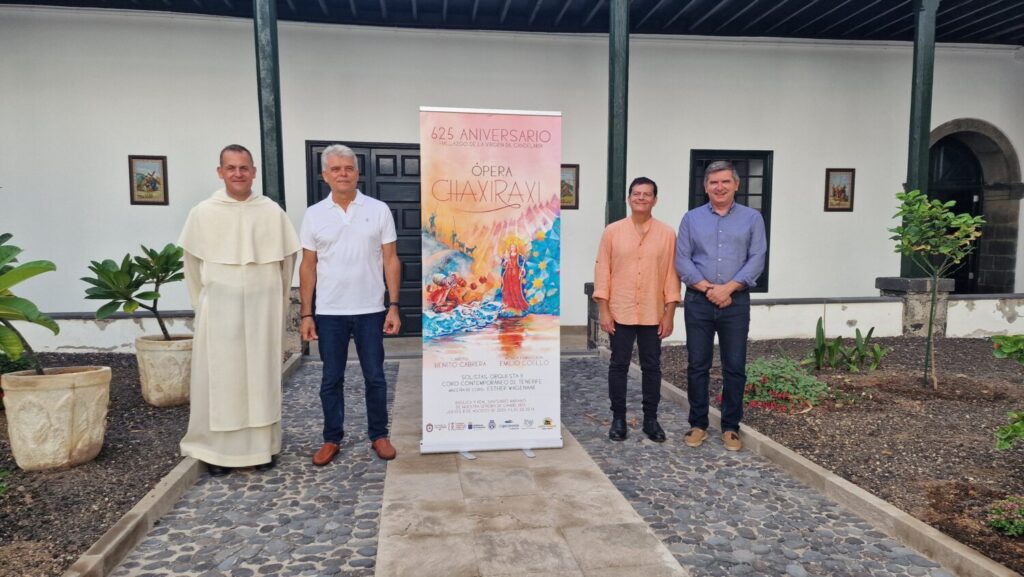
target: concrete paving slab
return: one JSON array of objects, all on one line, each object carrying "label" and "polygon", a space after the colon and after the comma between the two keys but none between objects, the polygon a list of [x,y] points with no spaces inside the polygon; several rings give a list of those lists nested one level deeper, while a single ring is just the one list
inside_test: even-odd
[{"label": "concrete paving slab", "polygon": [[537,486],[546,492],[557,494],[572,494],[584,488],[591,490],[602,489],[615,492],[615,487],[591,460],[586,468],[571,468],[567,465],[563,467],[546,467],[534,469],[533,474]]},{"label": "concrete paving slab", "polygon": [[670,552],[661,546],[661,542],[650,530],[646,523],[640,522],[599,525],[564,528],[563,534],[581,568],[586,569],[613,568],[658,565],[672,565],[674,560]]},{"label": "concrete paving slab", "polygon": [[388,546],[378,550],[375,577],[481,577],[478,565],[474,536],[470,534],[452,534],[436,536],[413,536],[391,537],[387,539]]},{"label": "concrete paving slab", "polygon": [[422,455],[415,451],[403,452],[401,458],[395,459],[388,464],[388,476],[397,476],[409,474],[436,473],[458,473],[459,467],[457,462],[458,456],[451,454],[434,454]]},{"label": "concrete paving slab", "polygon": [[477,548],[480,573],[483,577],[512,573],[547,572],[551,575],[559,575],[563,572],[579,570],[573,553],[563,536],[558,530],[550,528],[511,531],[475,534],[475,547]]},{"label": "concrete paving slab", "polygon": [[398,477],[388,477],[385,482],[384,495],[385,502],[448,499],[464,499],[460,477],[458,473],[432,473],[405,474]]},{"label": "concrete paving slab", "polygon": [[389,502],[382,508],[380,536],[384,537],[403,536],[407,537],[470,533],[474,530],[475,524],[467,511],[467,504],[462,500],[440,500],[436,501],[405,501]]},{"label": "concrete paving slab", "polygon": [[584,569],[584,577],[685,577],[685,572],[676,564],[670,565],[654,565],[627,567],[620,567],[589,569]]},{"label": "concrete paving slab", "polygon": [[475,531],[505,531],[543,527],[560,528],[584,526],[595,524],[637,522],[636,512],[614,491],[582,491],[574,494],[558,495],[545,494],[473,499],[466,499],[466,513],[475,523]]},{"label": "concrete paving slab", "polygon": [[582,447],[575,441],[564,446],[560,449],[534,449],[534,458],[529,458],[522,450],[475,452],[476,460],[459,459],[460,470],[499,470],[511,467],[520,468],[537,468],[555,466],[565,466],[573,468],[580,468],[593,462]]},{"label": "concrete paving slab", "polygon": [[503,470],[460,471],[463,493],[466,498],[494,497],[536,494],[542,492],[534,480],[532,471],[525,469],[508,468]]}]

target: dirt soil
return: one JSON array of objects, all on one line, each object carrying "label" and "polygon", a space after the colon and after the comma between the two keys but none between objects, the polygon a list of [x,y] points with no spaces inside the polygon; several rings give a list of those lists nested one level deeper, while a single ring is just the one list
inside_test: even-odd
[{"label": "dirt soil", "polygon": [[141,395],[135,356],[131,354],[41,354],[44,367],[87,365],[111,366],[112,373],[106,435],[103,448],[95,460],[71,469],[45,472],[25,472],[18,469],[11,454],[5,412],[0,410],[0,470],[9,472],[0,482],[6,489],[0,497],[0,577],[54,577],[60,575],[180,461],[178,443],[186,430],[189,410],[187,406],[160,409],[147,405]]},{"label": "dirt soil", "polygon": [[[890,349],[878,371],[853,373],[837,369],[822,370],[815,376],[831,385],[829,399],[804,414],[789,414],[748,407],[742,422],[1014,570],[1024,574],[1024,537],[1004,537],[985,525],[985,510],[993,502],[1011,495],[1024,495],[1024,444],[1019,443],[1008,451],[995,451],[994,431],[1007,423],[1007,412],[1024,409],[1024,367],[1014,361],[994,359],[988,339],[938,339],[936,353],[940,385],[937,391],[922,385],[924,338],[883,338],[873,340]],[[751,341],[747,359],[786,356],[800,360],[810,354],[812,340]],[[686,346],[670,346],[663,349],[663,378],[685,390]],[[721,391],[721,376],[717,353],[712,371],[712,404]]]}]

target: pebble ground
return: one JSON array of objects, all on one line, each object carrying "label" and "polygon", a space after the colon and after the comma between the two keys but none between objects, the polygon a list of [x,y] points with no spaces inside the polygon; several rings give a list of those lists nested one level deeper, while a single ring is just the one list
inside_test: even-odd
[{"label": "pebble ground", "polygon": [[[592,356],[562,358],[562,421],[682,564],[695,577],[743,576],[788,577],[954,577],[952,573],[887,536],[759,456],[746,451],[727,453],[715,431],[701,448],[691,450],[680,441],[688,426],[681,408],[664,401],[659,419],[670,438],[664,445],[651,442],[636,428],[624,443],[608,441],[607,361]],[[326,468],[312,467],[309,456],[320,445],[319,363],[306,363],[285,386],[285,445],[278,467],[269,472],[236,472],[221,478],[202,477],[112,574],[116,577],[249,577],[262,575],[371,577],[374,573],[378,528],[386,467],[371,452],[366,438],[361,376],[356,365],[350,365],[346,381],[346,435],[340,456]],[[628,402],[633,416],[640,406],[639,383],[630,378]],[[398,363],[386,364],[390,404]]]},{"label": "pebble ground", "polygon": [[678,406],[663,399],[658,417],[669,438],[663,445],[649,441],[638,428],[642,421],[640,383],[631,377],[628,386],[629,421],[635,416],[638,423],[625,442],[612,442],[606,437],[610,414],[607,392],[607,361],[593,358],[562,358],[562,419],[589,454],[670,549],[678,561],[696,577],[744,576],[833,577],[954,577],[949,571],[896,541],[792,477],[762,457],[746,451],[726,452],[716,430],[701,447],[693,450],[682,443],[682,437],[689,427],[686,413]]},{"label": "pebble ground", "polygon": [[[240,470],[216,479],[204,474],[111,575],[115,577],[248,577],[268,575],[283,577],[373,577],[386,465],[374,455],[367,440],[363,381],[357,364],[349,364],[346,376],[345,393],[346,407],[345,434],[339,455],[327,467],[314,467],[309,460],[322,443],[322,413],[318,393],[323,364],[307,361],[284,386],[283,427],[284,444],[277,467],[269,471]],[[385,373],[389,388],[389,407],[393,400],[398,363],[385,363]]]}]

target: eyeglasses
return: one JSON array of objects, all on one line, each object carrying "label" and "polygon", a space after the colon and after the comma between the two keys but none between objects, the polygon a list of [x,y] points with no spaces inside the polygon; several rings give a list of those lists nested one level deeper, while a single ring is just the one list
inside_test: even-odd
[{"label": "eyeglasses", "polygon": [[633,192],[629,193],[630,198],[635,198],[639,199],[644,198],[654,198],[655,194],[648,192]]}]

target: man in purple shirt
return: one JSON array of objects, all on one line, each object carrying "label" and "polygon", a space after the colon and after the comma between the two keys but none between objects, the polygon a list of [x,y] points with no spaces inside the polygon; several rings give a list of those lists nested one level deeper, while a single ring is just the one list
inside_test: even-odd
[{"label": "man in purple shirt", "polygon": [[715,161],[705,170],[704,187],[710,202],[683,215],[678,231],[675,267],[686,290],[684,298],[684,313],[688,359],[687,380],[690,429],[683,438],[689,447],[699,447],[707,437],[710,371],[714,348],[714,336],[718,334],[723,373],[722,438],[726,449],[736,451],[742,448],[739,430],[743,412],[743,400],[746,378],[745,369],[746,349],[750,318],[750,292],[764,268],[767,245],[763,218],[758,211],[735,203],[735,195],[740,185],[740,179],[732,164],[726,161]]}]

